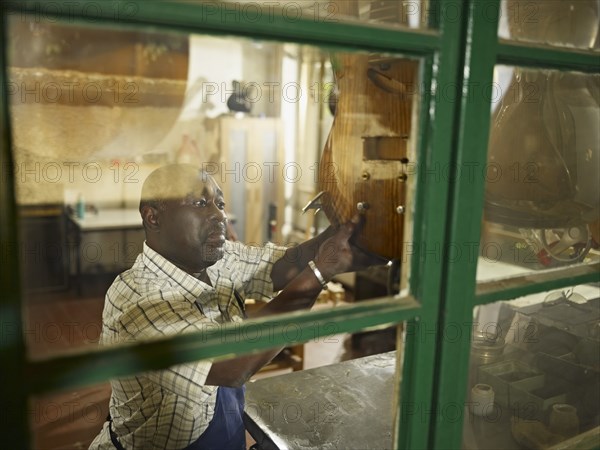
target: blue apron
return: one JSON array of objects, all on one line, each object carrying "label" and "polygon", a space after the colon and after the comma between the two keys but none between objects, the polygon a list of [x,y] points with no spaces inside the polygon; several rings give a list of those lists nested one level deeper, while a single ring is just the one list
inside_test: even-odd
[{"label": "blue apron", "polygon": [[[207,428],[200,436],[197,440],[183,450],[246,450],[245,430],[243,418],[245,386],[238,388],[225,387],[221,386],[217,388],[214,414]],[[112,424],[109,417],[109,428],[111,440],[117,450],[123,450],[123,448],[112,430]]]},{"label": "blue apron", "polygon": [[243,419],[245,386],[237,388],[219,386],[217,390],[217,394],[214,415],[207,428],[196,441],[186,448],[186,450],[246,450],[245,430]]}]

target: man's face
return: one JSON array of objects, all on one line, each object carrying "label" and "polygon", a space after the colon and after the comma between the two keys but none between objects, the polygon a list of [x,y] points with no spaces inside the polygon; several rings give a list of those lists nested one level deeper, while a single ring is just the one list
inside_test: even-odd
[{"label": "man's face", "polygon": [[186,180],[173,180],[176,184],[180,185],[177,190],[182,194],[176,198],[165,201],[165,207],[159,212],[160,238],[163,244],[163,256],[190,273],[196,273],[213,264],[223,257],[226,227],[226,215],[224,211],[225,205],[222,192],[212,177],[198,173],[196,177],[190,177]]}]

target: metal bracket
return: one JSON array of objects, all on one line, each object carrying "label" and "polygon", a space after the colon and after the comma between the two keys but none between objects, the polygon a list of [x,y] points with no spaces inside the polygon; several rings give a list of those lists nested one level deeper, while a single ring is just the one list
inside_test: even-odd
[{"label": "metal bracket", "polygon": [[321,191],[302,208],[302,213],[304,214],[305,213],[309,210],[313,209],[315,210],[314,214],[316,215],[321,209],[322,207],[322,203],[320,202],[320,198],[322,197],[325,192],[326,191]]}]

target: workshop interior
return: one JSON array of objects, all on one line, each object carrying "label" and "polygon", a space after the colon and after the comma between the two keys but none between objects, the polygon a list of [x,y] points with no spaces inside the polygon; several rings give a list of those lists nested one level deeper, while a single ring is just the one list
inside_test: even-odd
[{"label": "workshop interior", "polygon": [[[483,14],[472,44],[492,25],[506,47],[564,55],[558,64],[526,63],[516,57],[486,63],[491,69],[486,81],[467,93],[457,77],[431,83],[447,62],[426,55],[406,35],[431,42],[445,30],[432,26],[430,14],[439,2],[424,0],[338,0],[314,2],[160,2],[178,11],[198,14],[197,30],[171,24],[134,19],[149,6],[134,2],[88,2],[85,12],[76,1],[74,18],[41,2],[14,6],[4,14],[5,106],[10,131],[3,140],[2,184],[12,186],[16,241],[3,240],[3,255],[16,254],[22,341],[27,365],[97,353],[106,289],[139,256],[145,238],[138,204],[144,179],[156,168],[173,163],[195,164],[214,177],[225,195],[229,240],[260,246],[270,242],[291,247],[360,215],[365,223],[352,239],[360,247],[390,262],[334,277],[319,296],[309,317],[329,319],[311,336],[307,325],[287,326],[287,346],[247,384],[246,419],[248,449],[339,448],[422,448],[400,436],[409,429],[442,440],[444,427],[453,428],[462,449],[531,449],[596,448],[600,442],[600,74],[600,4],[595,0],[504,0],[485,3],[498,10],[462,8],[457,21],[469,27],[468,14]],[[43,381],[25,397],[28,448],[48,450],[87,449],[106,418],[110,393],[109,376],[100,381],[44,388]],[[268,10],[276,23],[322,30],[331,25],[381,34],[381,40],[337,42],[331,35],[293,40],[282,27],[261,35],[257,23],[269,23]],[[482,165],[460,146],[474,130],[485,134]],[[452,264],[469,268],[463,279],[429,284],[439,269],[450,275]],[[462,348],[460,378],[450,378],[455,348]],[[361,322],[361,307],[368,316],[390,307],[390,317]],[[440,141],[459,159],[435,156]],[[445,392],[456,389],[461,402],[443,401]],[[457,59],[474,74],[479,60]],[[471,106],[485,112],[467,126]],[[47,366],[78,374],[76,365]],[[395,50],[383,42],[400,32]],[[222,27],[201,32],[205,19]],[[260,302],[247,297],[246,309],[260,308]],[[465,320],[444,319],[444,314],[463,314]],[[446,204],[467,206],[460,215]],[[436,20],[449,21],[449,8]],[[4,342],[13,330],[3,327]],[[435,113],[447,104],[447,116]],[[439,291],[426,295],[428,284]]]}]

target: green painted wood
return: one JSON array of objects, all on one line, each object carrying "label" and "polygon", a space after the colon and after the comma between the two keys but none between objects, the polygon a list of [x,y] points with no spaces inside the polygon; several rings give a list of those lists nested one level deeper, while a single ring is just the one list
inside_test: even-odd
[{"label": "green painted wood", "polygon": [[425,260],[421,258],[418,249],[425,247],[424,234],[426,228],[422,226],[424,213],[426,177],[427,173],[425,164],[419,164],[419,161],[426,161],[431,145],[430,138],[432,134],[431,113],[433,82],[433,64],[434,60],[433,55],[422,59],[419,70],[419,85],[424,87],[421,91],[417,131],[417,160],[412,167],[416,167],[416,170],[411,170],[411,174],[416,176],[416,187],[413,200],[414,208],[412,220],[414,225],[411,238],[406,244],[404,253],[400,264],[410,264],[409,279],[409,289],[413,295],[417,296]]},{"label": "green painted wood", "polygon": [[2,258],[0,270],[0,340],[0,357],[3,376],[0,385],[0,397],[2,401],[2,409],[0,421],[0,430],[3,448],[28,448],[28,438],[27,394],[24,375],[25,359],[25,346],[22,331],[18,254],[14,184],[13,160],[11,152],[11,140],[10,119],[8,110],[6,60],[6,29],[4,17],[2,17],[2,28],[0,40],[0,172],[0,204],[2,208],[0,215],[0,246]]},{"label": "green painted wood", "polygon": [[427,14],[427,18],[428,24],[431,29],[439,29],[440,25],[442,9],[442,0],[430,0],[428,5],[430,9],[428,10],[432,13]]},{"label": "green painted wood", "polygon": [[501,300],[508,300],[528,295],[560,288],[586,283],[600,282],[600,263],[585,265],[578,265],[573,267],[550,270],[527,274],[490,282],[478,283],[476,287],[476,295],[475,304],[485,304]]},{"label": "green painted wood", "polygon": [[[447,212],[449,187],[448,180],[443,174],[444,169],[450,166],[453,143],[452,138],[459,105],[460,85],[455,81],[462,70],[462,55],[461,38],[463,31],[463,22],[441,14],[440,21],[441,48],[432,58],[431,72],[432,82],[430,87],[429,104],[423,106],[429,114],[428,125],[419,131],[427,135],[427,148],[418,163],[417,191],[421,191],[418,207],[422,208],[422,212],[416,212],[421,221],[415,224],[415,234],[419,240],[417,247],[413,249],[413,257],[418,258],[418,280],[411,279],[411,287],[423,306],[421,316],[406,325],[413,328],[407,335],[403,371],[403,381],[400,387],[400,400],[396,426],[399,431],[396,437],[397,447],[404,449],[431,448],[429,431],[432,414],[413,414],[416,407],[421,411],[429,411],[433,400],[432,386],[436,383],[435,359],[437,343],[437,327],[439,311],[439,299],[442,289],[442,250],[445,244],[446,224],[443,219]],[[458,18],[463,15],[463,4],[450,1],[440,1],[442,10],[449,5],[460,7]],[[413,288],[412,283],[418,284]]]},{"label": "green painted wood", "polygon": [[113,377],[119,377],[151,370],[158,370],[177,364],[209,358],[228,357],[289,344],[304,342],[337,334],[351,332],[378,325],[389,325],[415,317],[420,311],[420,305],[411,297],[398,298],[393,297],[364,302],[351,306],[311,311],[303,311],[236,323],[227,323],[222,326],[207,324],[204,331],[174,336],[166,339],[92,351],[86,349],[65,355],[30,362],[27,375],[30,390],[35,393],[80,386],[101,382]]},{"label": "green painted wood", "polygon": [[[426,426],[415,420],[414,416],[416,403],[421,402],[413,397],[413,387],[420,374],[414,368],[419,356],[417,349],[420,330],[418,317],[404,323],[406,332],[405,336],[403,362],[397,361],[397,367],[402,367],[401,378],[401,383],[396,392],[397,396],[396,401],[400,408],[395,413],[394,430],[397,448],[411,448],[420,439],[422,443],[426,442]],[[422,60],[420,67],[420,85],[428,87],[421,94],[418,124],[417,161],[425,161],[430,143],[430,111],[433,61],[433,57],[427,57]],[[409,284],[410,291],[414,296],[418,295],[422,270],[425,262],[420,258],[418,252],[411,251],[410,255],[406,251],[400,264],[410,263]],[[418,187],[415,192],[414,203],[413,224],[420,224],[424,223],[422,218],[424,214],[425,195],[424,182],[418,180],[424,180],[424,175],[417,172],[417,182]],[[421,248],[424,244],[423,236],[425,229],[420,226],[414,226],[411,242],[412,249]],[[429,357],[434,358],[430,353]]]},{"label": "green painted wood", "polygon": [[[449,226],[447,243],[463,248],[470,242],[477,241],[480,234],[485,181],[483,177],[467,176],[464,170],[469,167],[484,167],[487,161],[487,146],[489,134],[491,99],[484,96],[478,88],[491,81],[496,58],[497,22],[492,23],[477,12],[483,8],[489,11],[498,10],[500,0],[469,0],[466,18],[467,25],[464,53],[465,57],[463,75],[460,120],[457,124],[458,140],[454,150],[452,183],[448,222]],[[430,448],[443,449],[457,449],[461,447],[463,410],[466,392],[470,346],[470,327],[463,325],[472,321],[472,315],[477,260],[470,257],[455,258],[444,252],[444,281],[441,297],[440,329],[434,400],[434,422],[431,430],[433,434]],[[457,334],[447,335],[446,330],[456,330]]]},{"label": "green painted wood", "polygon": [[[61,18],[71,22],[78,21],[90,26],[107,25],[116,26],[147,25],[176,31],[250,37],[254,39],[264,39],[322,45],[332,48],[339,46],[376,51],[395,51],[401,49],[406,54],[427,54],[439,46],[439,37],[435,31],[425,29],[391,28],[368,24],[344,22],[334,14],[323,13],[300,16],[310,4],[306,2],[251,2],[250,6],[241,2],[222,3],[214,2],[187,2],[123,0],[52,1],[50,6],[37,0],[33,1],[9,2],[8,6],[14,14],[30,13],[42,17]],[[279,10],[276,5],[283,5]]]},{"label": "green painted wood", "polygon": [[497,64],[501,64],[527,67],[553,69],[566,69],[575,71],[590,72],[600,72],[600,52],[596,51],[587,51],[531,44],[527,45],[513,41],[506,41],[502,40],[498,46]]}]

